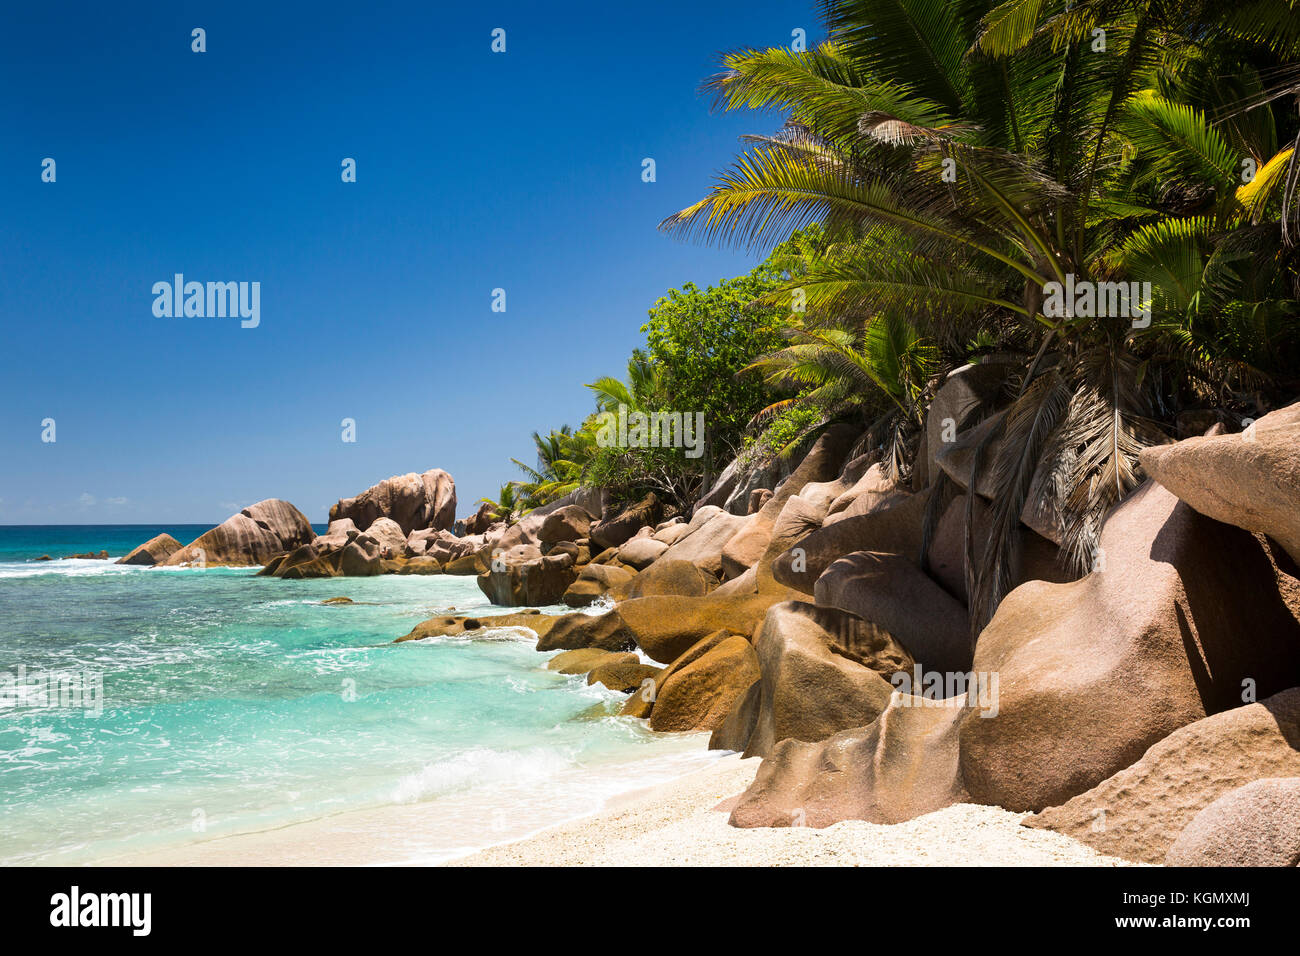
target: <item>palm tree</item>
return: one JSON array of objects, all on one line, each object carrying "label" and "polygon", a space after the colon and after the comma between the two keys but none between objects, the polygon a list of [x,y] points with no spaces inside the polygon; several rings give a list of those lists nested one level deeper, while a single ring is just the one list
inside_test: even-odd
[{"label": "palm tree", "polygon": [[501,486],[496,500],[485,498],[480,499],[480,503],[489,505],[492,521],[504,521],[508,524],[512,524],[517,521],[524,511],[523,505],[519,493],[521,483],[511,481]]},{"label": "palm tree", "polygon": [[[787,113],[786,126],[775,135],[749,137],[749,149],[704,198],[662,223],[669,232],[748,245],[774,245],[811,222],[824,225],[830,252],[784,290],[807,301],[794,352],[772,361],[813,383],[807,357],[837,357],[816,387],[850,395],[862,384],[866,366],[847,356],[872,330],[908,325],[939,350],[931,369],[941,374],[966,361],[971,340],[991,341],[1017,360],[1006,365],[1006,396],[983,411],[994,418],[974,454],[967,488],[986,470],[993,481],[993,531],[983,556],[967,551],[974,635],[983,627],[1015,578],[1019,516],[1030,495],[1045,494],[1055,506],[1063,552],[1078,571],[1090,566],[1103,514],[1138,483],[1141,447],[1164,439],[1154,420],[1168,420],[1182,403],[1228,389],[1258,387],[1283,358],[1295,358],[1294,294],[1297,270],[1285,223],[1297,206],[1297,154],[1275,148],[1283,116],[1275,107],[1300,95],[1300,71],[1286,63],[1300,50],[1294,0],[1262,0],[1239,6],[1136,0],[1013,0],[1000,4],[943,0],[830,0],[823,4],[829,40],[812,51],[748,50],[724,56],[724,71],[705,85],[723,109],[756,108]],[[1044,314],[1045,294],[1070,281],[1151,281],[1151,323],[1146,327],[1086,313]],[[886,393],[918,383],[864,376]],[[1260,169],[1251,184],[1236,179],[1244,158]],[[1224,81],[1224,63],[1232,63],[1236,81]]]},{"label": "palm tree", "polygon": [[543,505],[571,493],[581,486],[585,464],[595,452],[595,438],[588,428],[580,429],[576,434],[566,425],[544,436],[534,431],[531,436],[537,451],[537,467],[532,467],[516,459],[511,460],[529,477],[528,481],[519,483],[522,501],[529,509]]},{"label": "palm tree", "polygon": [[664,388],[661,371],[644,351],[638,348],[634,350],[628,362],[626,380],[620,380],[612,376],[605,376],[585,386],[596,393],[598,411],[616,412],[621,404],[629,411],[652,411],[663,397]]},{"label": "palm tree", "polygon": [[834,420],[862,410],[877,414],[872,433],[887,432],[885,455],[888,475],[898,481],[909,477],[911,460],[922,425],[921,395],[938,359],[938,350],[921,336],[915,326],[894,315],[877,315],[860,327],[846,322],[788,329],[791,345],[756,360],[744,369],[764,372],[764,380],[775,389],[800,388],[797,396],[770,404],[755,417],[756,424],[794,406],[812,406],[822,413],[777,453],[787,454],[803,443],[809,435]]}]

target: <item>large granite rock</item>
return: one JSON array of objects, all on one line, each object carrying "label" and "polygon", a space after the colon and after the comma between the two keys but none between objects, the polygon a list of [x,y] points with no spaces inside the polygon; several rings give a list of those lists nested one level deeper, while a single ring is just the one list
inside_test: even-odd
[{"label": "large granite rock", "polygon": [[379,544],[381,558],[394,558],[404,556],[407,545],[407,536],[397,522],[390,518],[380,517],[371,523],[364,533]]},{"label": "large granite rock", "polygon": [[778,743],[761,765],[753,783],[733,806],[729,822],[737,827],[828,826],[844,820],[862,820],[882,824],[899,823],[967,800],[959,769],[959,724],[965,700],[934,702],[896,693],[880,716],[865,727],[847,729],[816,743],[789,738]]},{"label": "large granite rock", "polygon": [[663,507],[656,495],[650,493],[644,499],[622,509],[608,508],[600,520],[590,525],[589,534],[594,550],[620,546],[629,540],[643,527],[656,525],[662,517]]},{"label": "large granite rock", "polygon": [[825,524],[832,524],[850,517],[866,514],[886,508],[913,494],[910,490],[886,476],[883,465],[874,461],[853,485],[835,497],[828,506]]},{"label": "large granite rock", "polygon": [[307,518],[290,503],[279,499],[267,499],[244,509],[174,553],[164,562],[169,566],[189,565],[248,566],[264,565],[275,556],[311,542],[315,535]]},{"label": "large granite rock", "polygon": [[451,558],[442,563],[444,573],[451,575],[480,575],[489,571],[489,559],[485,551],[479,551],[472,553],[466,554]]},{"label": "large granite rock", "polygon": [[994,365],[981,364],[966,366],[951,373],[936,392],[927,412],[925,427],[925,451],[928,463],[928,473],[933,476],[938,473],[938,457],[943,450],[954,442],[968,420],[979,413],[978,409],[992,407],[1000,397],[1001,387],[1006,375],[1005,367]]},{"label": "large granite rock", "polygon": [[394,562],[397,566],[393,573],[404,575],[427,575],[444,573],[442,565],[434,558],[423,556],[413,556],[413,557],[401,559]]},{"label": "large granite rock", "polygon": [[846,456],[860,433],[858,429],[845,425],[837,425],[830,428],[818,438],[795,470],[783,481],[742,530],[727,541],[722,550],[722,576],[728,579],[737,577],[758,562],[768,549],[775,523],[790,498],[798,494],[805,484],[835,480]]},{"label": "large granite rock", "polygon": [[689,532],[675,543],[660,557],[660,561],[682,560],[691,562],[715,577],[720,577],[722,570],[722,552],[727,543],[751,521],[753,517],[736,515],[711,507],[699,509],[688,525]]},{"label": "large granite rock", "polygon": [[664,669],[643,663],[638,659],[630,662],[618,662],[603,664],[591,670],[587,676],[587,685],[600,684],[613,691],[628,694],[638,690],[648,681],[652,681]]},{"label": "large granite rock", "polygon": [[762,682],[760,677],[735,701],[723,721],[711,734],[709,742],[709,749],[742,752],[746,749],[757,724],[762,702]]},{"label": "large granite rock", "polygon": [[856,552],[834,561],[816,582],[814,594],[817,605],[845,610],[883,628],[904,646],[916,661],[928,670],[944,672],[965,672],[971,668],[972,648],[968,616],[964,607],[908,559],[900,555],[871,552]]},{"label": "large granite rock", "polygon": [[483,500],[474,514],[464,519],[463,530],[466,535],[475,535],[484,533],[492,526],[494,511],[491,503]]},{"label": "large granite rock", "polygon": [[533,545],[521,545],[509,552],[494,558],[488,570],[478,575],[477,581],[480,589],[492,603],[501,606],[544,605],[558,604],[578,576],[573,555],[564,552],[543,556]]},{"label": "large granite rock", "polygon": [[687,522],[680,517],[664,523],[657,527],[653,534],[654,539],[670,546],[676,543],[689,534],[693,530]]},{"label": "large granite rock", "polygon": [[559,508],[546,515],[538,531],[538,537],[544,547],[559,542],[569,542],[587,538],[593,517],[582,507],[575,504]]},{"label": "large granite rock", "polygon": [[183,547],[180,542],[167,533],[161,533],[135,548],[122,558],[117,561],[118,564],[140,566],[153,566],[166,563],[168,559]]},{"label": "large granite rock", "polygon": [[443,636],[458,636],[479,634],[497,628],[528,629],[540,639],[545,637],[561,617],[543,614],[537,608],[523,611],[497,615],[444,615],[427,619],[407,634],[396,639],[394,643],[416,641]]},{"label": "large granite rock", "polygon": [[418,549],[422,555],[436,559],[445,565],[456,559],[476,554],[485,549],[486,543],[482,536],[472,536],[458,537],[448,531],[440,529],[421,529],[408,536],[408,549],[414,552]]},{"label": "large granite rock", "polygon": [[355,577],[374,576],[384,573],[383,560],[378,542],[364,534],[351,539],[338,554],[338,569],[342,575]]},{"label": "large granite rock", "polygon": [[332,577],[339,575],[338,558],[340,554],[337,550],[331,554],[322,553],[312,544],[305,544],[284,555],[272,559],[258,572],[258,576],[272,576],[284,579],[306,579]]},{"label": "large granite rock", "polygon": [[329,522],[326,533],[313,539],[311,543],[317,551],[323,553],[340,549],[352,538],[361,532],[350,518]]},{"label": "large granite rock", "polygon": [[666,664],[673,662],[701,639],[720,630],[746,635],[751,634],[767,613],[772,604],[784,599],[784,594],[759,593],[723,595],[716,591],[702,597],[685,597],[674,595],[662,595],[626,600],[619,604],[618,611],[635,637],[637,643],[653,660]]},{"label": "large granite rock", "polygon": [[561,652],[547,662],[547,669],[570,675],[585,674],[601,666],[640,663],[639,658],[634,653],[609,651],[597,648],[578,648]]},{"label": "large granite rock", "polygon": [[713,484],[709,489],[694,505],[691,512],[692,516],[707,508],[717,508],[721,511],[738,483],[740,476],[740,459],[733,459],[717,477]]},{"label": "large granite rock", "polygon": [[[789,549],[797,545],[821,528],[830,501],[825,496],[808,498],[800,494],[789,497],[773,523],[767,546],[763,554],[754,566],[765,580],[771,580],[771,567],[776,558]],[[811,486],[805,486],[805,492]]]},{"label": "large granite rock", "polygon": [[[957,494],[948,504],[938,522],[927,553],[926,570],[943,588],[964,606],[968,604],[965,543],[968,503],[967,494]],[[1020,544],[1019,569],[1013,580],[1014,587],[1034,579],[1065,584],[1078,578],[1061,563],[1059,550],[1054,543],[1025,527],[1019,530]],[[990,508],[983,498],[977,495],[969,505],[974,517],[972,534],[977,562],[982,559],[988,540],[992,519]]]},{"label": "large granite rock", "polygon": [[783,457],[778,454],[766,459],[737,464],[738,470],[737,479],[722,505],[723,510],[736,515],[746,515],[754,491],[758,489],[773,489],[790,475],[795,464],[794,457]]},{"label": "large granite rock", "polygon": [[1221,797],[1259,779],[1300,776],[1300,688],[1293,688],[1262,701],[1222,712],[1186,725],[1153,745],[1137,762],[1059,806],[1053,806],[1025,820],[1023,825],[1065,833],[1109,855],[1150,863],[1162,863],[1178,837],[1196,816]]},{"label": "large granite rock", "polygon": [[1263,416],[1243,433],[1190,438],[1174,444],[1145,448],[1140,460],[1149,475],[1200,513],[1247,530],[1268,535],[1282,545],[1294,561],[1300,565],[1300,402]]},{"label": "large granite rock", "polygon": [[339,500],[329,511],[330,522],[344,518],[351,518],[359,528],[369,528],[377,518],[386,517],[396,522],[405,537],[415,530],[424,528],[449,529],[455,524],[456,498],[454,482],[451,476],[441,469],[433,469],[422,474],[410,473],[385,479],[355,497]]},{"label": "large granite rock", "polygon": [[575,580],[566,590],[562,596],[562,602],[570,607],[578,608],[588,606],[605,595],[628,586],[635,576],[634,572],[618,566],[590,563],[581,567]]},{"label": "large granite rock", "polygon": [[1244,866],[1300,867],[1300,777],[1289,778],[1257,780],[1220,797],[1195,816],[1170,847],[1164,861],[1167,866]]},{"label": "large granite rock", "polygon": [[701,597],[710,593],[717,588],[719,583],[715,577],[689,561],[668,559],[665,555],[634,577],[629,576],[622,593],[628,599],[653,596],[672,595],[687,597]]},{"label": "large granite rock", "polygon": [[736,702],[759,677],[758,659],[750,642],[742,635],[730,635],[687,664],[677,668],[657,687],[655,701],[648,720],[651,729],[659,731],[680,731],[713,730],[720,725]]},{"label": "large granite rock", "polygon": [[1300,683],[1300,641],[1295,580],[1280,575],[1262,544],[1251,534],[1200,515],[1159,485],[1148,482],[1112,511],[1102,529],[1098,571],[1063,586],[1034,580],[1011,591],[978,641],[973,667],[978,672],[1001,674],[1000,712],[994,719],[965,718],[962,729],[963,777],[973,799],[1013,810],[1035,810],[1065,802],[1137,761],[1149,747],[1189,723],[1240,704],[1244,687],[1255,687],[1261,697]]},{"label": "large granite rock", "polygon": [[[991,432],[1001,430],[1006,412],[997,412],[977,425],[960,433],[955,442],[943,446],[937,456],[937,465],[964,491],[970,492],[972,466],[977,448]],[[1055,498],[1046,491],[1049,485],[1050,469],[1044,463],[1036,471],[1020,515],[1020,522],[1059,546],[1062,540],[1066,519],[1053,505]],[[986,447],[982,465],[975,477],[975,492],[990,501],[999,494],[995,479],[996,463],[1018,453],[1017,449],[1008,445],[1003,437],[994,437]]]},{"label": "large granite rock", "polygon": [[619,715],[648,719],[656,702],[658,691],[671,676],[679,670],[687,667],[725,641],[736,635],[724,628],[705,636],[691,646],[669,665],[661,669],[659,673],[626,701]]},{"label": "large granite rock", "polygon": [[583,649],[595,649],[611,651],[627,651],[635,646],[634,634],[627,628],[618,610],[612,610],[595,616],[584,612],[573,612],[558,616],[546,633],[540,635],[536,648],[539,651]]},{"label": "large granite rock", "polygon": [[900,670],[910,672],[916,663],[889,634],[846,612],[791,601],[773,605],[766,615],[755,642],[761,674],[759,713],[745,754],[766,756],[779,741],[791,738],[816,742],[848,728],[866,726],[887,707],[893,690],[889,677]]},{"label": "large granite rock", "polygon": [[832,480],[806,483],[798,493],[800,497],[816,506],[824,516],[828,514],[832,505],[836,502],[840,502],[843,508],[847,508],[855,497],[854,493],[867,479],[872,467],[879,463],[879,452],[874,450],[846,461],[843,465],[838,476]]},{"label": "large granite rock", "polygon": [[846,555],[859,551],[901,554],[919,562],[927,497],[925,492],[892,498],[878,509],[864,514],[850,515],[810,533],[772,561],[771,574],[777,582],[808,595],[814,594],[816,582],[833,562]]},{"label": "large granite rock", "polygon": [[618,560],[622,563],[638,570],[645,569],[663,555],[668,549],[668,545],[650,536],[636,536],[629,540],[620,547],[618,553]]}]

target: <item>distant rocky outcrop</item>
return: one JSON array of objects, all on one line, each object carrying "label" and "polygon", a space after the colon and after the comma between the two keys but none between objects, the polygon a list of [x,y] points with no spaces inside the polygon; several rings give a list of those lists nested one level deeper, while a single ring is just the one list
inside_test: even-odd
[{"label": "distant rocky outcrop", "polygon": [[429,528],[447,530],[455,524],[456,500],[455,484],[450,474],[440,469],[432,469],[422,474],[410,473],[385,479],[355,497],[340,499],[329,511],[330,522],[349,517],[358,528],[368,528],[379,518],[389,518],[400,528],[403,538],[416,530]]},{"label": "distant rocky outcrop", "polygon": [[307,518],[289,502],[278,499],[267,499],[244,509],[174,553],[164,562],[168,566],[192,565],[243,566],[264,565],[274,557],[311,542],[315,535]]},{"label": "distant rocky outcrop", "polygon": [[118,564],[142,566],[153,566],[166,563],[168,559],[183,547],[180,542],[169,534],[161,533],[135,548],[124,557],[118,560]]},{"label": "distant rocky outcrop", "polygon": [[487,501],[481,503],[477,511],[463,521],[463,530],[466,535],[475,535],[484,533],[493,523],[493,508]]},{"label": "distant rocky outcrop", "polygon": [[564,551],[544,556],[535,545],[524,544],[494,556],[488,570],[478,575],[478,586],[492,603],[505,606],[559,604],[578,574],[574,555]]}]

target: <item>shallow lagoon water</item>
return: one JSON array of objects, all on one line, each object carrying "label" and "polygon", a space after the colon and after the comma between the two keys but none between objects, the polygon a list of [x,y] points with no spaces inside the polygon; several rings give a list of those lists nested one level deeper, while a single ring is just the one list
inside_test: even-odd
[{"label": "shallow lagoon water", "polygon": [[[92,688],[102,682],[102,712],[85,706],[46,706],[39,691],[0,698],[0,862],[50,864],[92,862],[375,807],[428,803],[412,853],[425,862],[504,840],[599,808],[611,795],[681,774],[706,757],[697,737],[652,735],[637,721],[615,716],[624,696],[548,671],[530,630],[489,629],[474,636],[391,643],[429,616],[454,608],[483,615],[511,610],[490,606],[470,576],[402,576],[294,581],[258,578],[248,569],[141,569],[88,560],[32,562],[31,530],[0,529],[0,676],[35,678],[54,672]],[[50,553],[107,548],[117,556],[126,548],[82,528],[72,548],[44,547]],[[323,599],[347,596],[356,604],[327,607]]]}]

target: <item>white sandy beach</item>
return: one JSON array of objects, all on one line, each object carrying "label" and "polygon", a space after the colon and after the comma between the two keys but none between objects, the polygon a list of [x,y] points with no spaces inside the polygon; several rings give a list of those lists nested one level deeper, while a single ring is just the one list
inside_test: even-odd
[{"label": "white sandy beach", "polygon": [[[614,798],[598,813],[541,830],[525,838],[447,860],[442,865],[463,866],[781,866],[1036,866],[1045,865],[1128,866],[1129,862],[1104,855],[1066,836],[1018,825],[1024,814],[978,805],[961,804],[894,826],[847,821],[828,828],[738,829],[727,825],[727,813],[714,808],[744,790],[754,777],[760,762],[733,754],[714,758],[706,767],[670,781]],[[183,866],[368,865],[420,863],[421,830],[434,824],[437,806],[418,804],[338,815],[315,821],[102,860],[113,865]],[[394,844],[405,846],[404,859],[393,858]]]},{"label": "white sandy beach", "polygon": [[1018,825],[1024,814],[970,804],[957,805],[895,826],[846,821],[827,828],[738,829],[727,825],[727,813],[715,809],[720,802],[741,792],[751,783],[759,765],[758,759],[742,761],[738,754],[719,758],[712,766],[659,786],[620,798],[600,814],[547,829],[530,837],[453,860],[446,865],[485,866],[509,865],[540,866],[756,866],[1035,866],[1046,865],[1129,866],[1130,862],[1103,855],[1068,836]]}]

